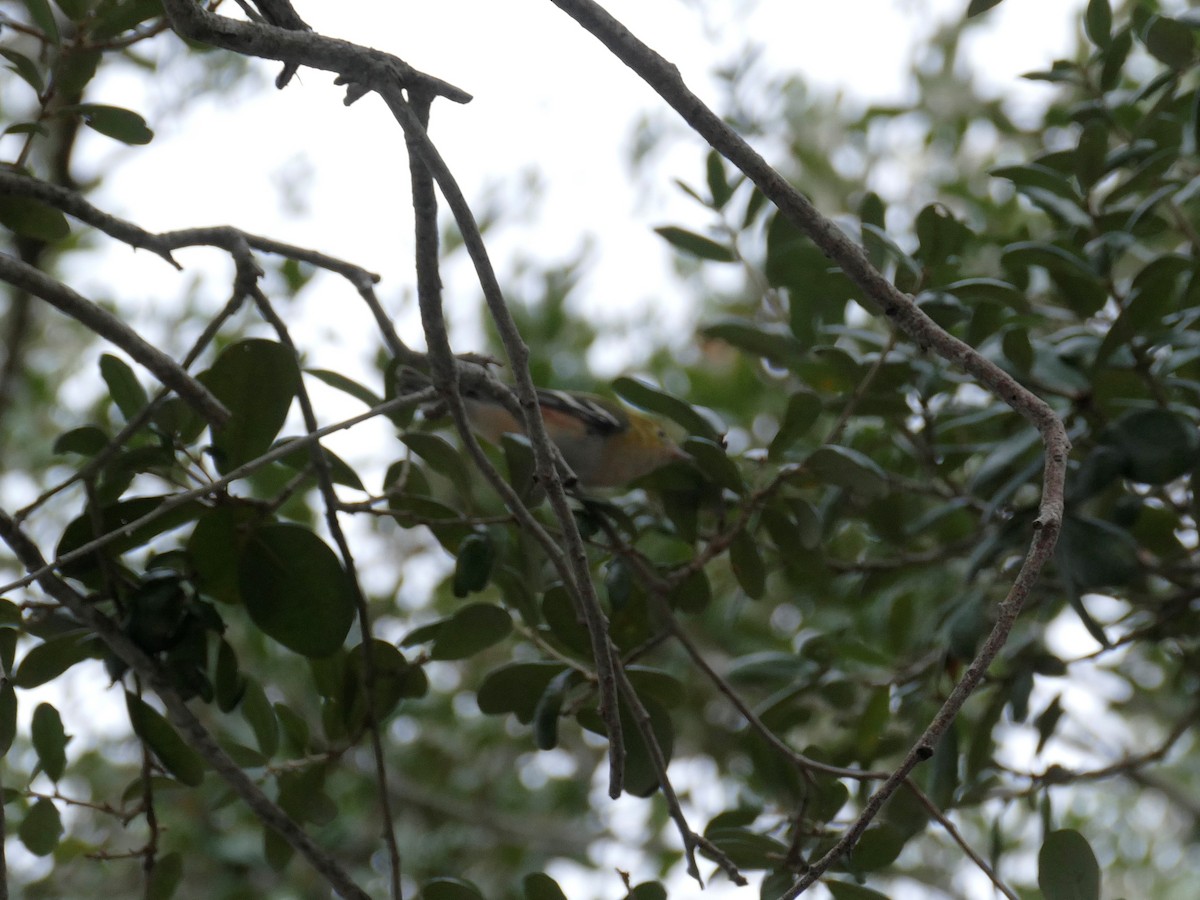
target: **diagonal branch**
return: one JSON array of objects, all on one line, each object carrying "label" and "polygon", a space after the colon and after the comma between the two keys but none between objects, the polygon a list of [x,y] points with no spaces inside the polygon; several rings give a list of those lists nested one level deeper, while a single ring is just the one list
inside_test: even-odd
[{"label": "diagonal branch", "polygon": [[1006,642],[1025,601],[1054,548],[1062,522],[1066,465],[1071,444],[1062,421],[1048,404],[970,346],[943,330],[916,306],[912,298],[899,290],[872,266],[862,248],[813,207],[811,203],[687,87],[677,68],[642,42],[593,0],[550,0],[595,37],[653,88],[699,135],[740,170],[861,289],[866,298],[921,348],[933,351],[978,380],[1039,430],[1045,449],[1042,498],[1031,545],[1015,582],[999,609],[995,626],[962,678],[895,772],[877,789],[845,836],[788,891],[784,898],[795,898],[852,849],[872,819],[918,763],[930,756],[937,741],[956,716]]},{"label": "diagonal branch", "polygon": [[206,388],[170,357],[146,342],[133,329],[99,306],[37,269],[6,254],[0,254],[0,279],[46,302],[120,348],[154,374],[161,383],[172,389],[214,426],[219,427],[229,420],[230,412]]}]

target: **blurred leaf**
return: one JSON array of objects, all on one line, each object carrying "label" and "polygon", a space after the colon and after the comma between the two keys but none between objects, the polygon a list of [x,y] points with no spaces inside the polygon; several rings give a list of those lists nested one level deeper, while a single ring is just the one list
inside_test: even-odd
[{"label": "blurred leaf", "polygon": [[1122,454],[1125,461],[1124,472],[1134,481],[1149,484],[1165,484],[1187,473],[1195,463],[1200,447],[1196,425],[1182,416],[1162,409],[1133,410],[1124,415],[1102,434],[1103,440]]},{"label": "blurred leaf", "polygon": [[486,714],[495,715],[514,713],[522,723],[527,724],[532,721],[539,700],[552,680],[567,670],[561,663],[545,661],[506,664],[490,672],[479,687],[476,697],[480,710]]},{"label": "blurred leaf", "polygon": [[[981,14],[999,5],[1002,0],[970,0],[966,13],[966,18],[972,18]],[[835,893],[835,900],[843,900],[843,898],[839,897]]]},{"label": "blurred leaf", "polygon": [[57,454],[64,453],[73,453],[85,456],[94,456],[103,450],[108,444],[110,439],[106,432],[95,426],[83,426],[63,433],[54,441],[53,452]]},{"label": "blurred leaf", "polygon": [[154,132],[148,128],[145,120],[140,114],[124,108],[98,104],[85,103],[62,107],[59,111],[63,113],[78,113],[87,126],[100,133],[126,144],[135,145],[146,145],[154,138]]},{"label": "blurred leaf", "polygon": [[1100,884],[1100,870],[1094,854],[1087,840],[1077,831],[1068,829],[1051,832],[1047,835],[1038,854],[1038,884],[1046,900],[1097,900],[1101,897]]},{"label": "blurred leaf", "polygon": [[1125,585],[1135,577],[1140,570],[1137,553],[1137,545],[1129,532],[1105,521],[1069,515],[1064,519],[1062,531],[1055,553],[1060,566],[1067,572],[1080,592],[1103,586]]},{"label": "blurred leaf", "polygon": [[509,613],[494,604],[477,603],[464,606],[451,615],[415,629],[406,636],[402,642],[405,647],[432,641],[431,659],[446,660],[462,659],[478,653],[505,638],[512,629],[512,622]]},{"label": "blurred leaf", "polygon": [[883,497],[888,493],[887,476],[877,463],[857,450],[839,446],[824,446],[813,452],[804,463],[805,469],[818,480],[824,483],[836,485],[868,499]]},{"label": "blurred leaf", "polygon": [[50,43],[55,45],[59,44],[61,39],[55,16],[47,0],[23,0],[33,22],[47,38]]},{"label": "blurred leaf", "polygon": [[135,417],[149,402],[148,396],[130,366],[121,359],[110,354],[102,354],[99,365],[101,374],[109,390],[110,396],[127,421]]},{"label": "blurred leaf", "polygon": [[18,836],[29,852],[36,856],[47,856],[54,852],[63,833],[61,818],[53,801],[46,798],[40,798],[32,805],[19,826]]},{"label": "blurred leaf", "polygon": [[1086,10],[1085,19],[1085,28],[1088,38],[1098,47],[1104,48],[1110,46],[1112,38],[1111,34],[1112,26],[1112,11],[1108,0],[1089,0]]},{"label": "blurred leaf", "polygon": [[690,433],[714,441],[720,441],[721,437],[715,428],[700,414],[684,401],[643,381],[622,376],[612,381],[612,388],[620,396],[633,405],[671,420],[678,424]]},{"label": "blurred leaf", "polygon": [[31,689],[53,681],[74,665],[99,653],[99,643],[90,633],[75,631],[53,637],[29,649],[12,677],[12,684],[18,688]]},{"label": "blurred leaf", "polygon": [[484,896],[474,885],[467,881],[455,878],[437,878],[425,883],[422,889],[421,895],[422,900],[485,900]]},{"label": "blurred leaf", "polygon": [[555,880],[542,872],[527,874],[523,881],[524,896],[525,900],[567,900],[566,896]]},{"label": "blurred leaf", "polygon": [[1182,70],[1191,65],[1196,59],[1196,41],[1190,28],[1178,20],[1162,16],[1153,16],[1143,38],[1146,47],[1153,56],[1173,69]]},{"label": "blurred leaf", "polygon": [[68,741],[59,712],[53,705],[43,702],[36,707],[33,714],[31,726],[31,738],[42,771],[54,782],[58,782],[62,777],[66,763],[65,747]]},{"label": "blurred leaf", "polygon": [[67,220],[63,213],[53,207],[31,198],[0,195],[0,224],[16,234],[31,239],[48,242],[60,241],[70,235],[70,228]]},{"label": "blurred leaf", "polygon": [[654,228],[654,231],[679,250],[705,260],[721,262],[732,262],[736,260],[736,255],[732,249],[703,236],[678,227],[670,226]]}]

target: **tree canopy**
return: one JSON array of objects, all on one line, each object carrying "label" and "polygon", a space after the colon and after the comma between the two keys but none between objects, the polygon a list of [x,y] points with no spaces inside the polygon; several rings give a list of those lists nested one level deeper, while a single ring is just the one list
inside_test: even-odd
[{"label": "tree canopy", "polygon": [[[580,363],[602,337],[570,301],[591,259],[528,265],[516,285],[488,249],[506,211],[473,209],[438,150],[430,106],[470,101],[467,91],[390,55],[313,32],[287,1],[195,4],[185,0],[25,0],[1,14],[0,281],[4,286],[0,508],[0,777],[6,853],[0,896],[420,897],[424,899],[695,896],[698,882],[761,898],[1193,896],[1200,789],[1195,743],[1200,586],[1200,15],[1150,0],[1086,3],[1076,53],[1026,77],[1050,86],[1037,122],[1015,122],[1002,101],[983,97],[957,55],[962,38],[1000,2],[972,0],[915,66],[912,102],[853,111],[752,60],[726,70],[728,109],[706,108],[668,63],[589,0],[551,0],[662,97],[662,116],[685,121],[697,167],[676,175],[694,213],[644,236],[671,249],[696,325],[694,340],[655,332],[650,315],[621,326],[647,352],[630,373],[601,384]],[[78,133],[86,127],[128,147],[135,167],[156,126],[139,111],[89,101],[89,87],[114,67],[151,77],[172,58],[182,101],[246,77],[249,57],[277,61],[284,89],[300,67],[335,73],[350,103],[372,92],[384,100],[410,153],[415,288],[424,334],[394,327],[399,292],[356,262],[239,229],[234,196],[227,225],[157,232],[93,203],[97,183],[79,182]],[[660,419],[688,454],[614,492],[582,489],[552,447],[533,387],[596,392]],[[121,299],[135,284],[84,297],[71,273],[93,255],[135,247],[178,267],[178,301],[153,329]],[[357,377],[297,328],[316,288],[371,311],[373,376]],[[462,346],[446,328],[442,268],[472,269],[491,346]],[[207,308],[176,253],[203,246],[232,263],[224,306]],[[486,397],[523,419],[528,435],[481,444],[465,426],[464,397]],[[378,470],[335,455],[324,438],[381,419],[394,431]],[[85,681],[120,714],[102,729],[70,696]]]}]

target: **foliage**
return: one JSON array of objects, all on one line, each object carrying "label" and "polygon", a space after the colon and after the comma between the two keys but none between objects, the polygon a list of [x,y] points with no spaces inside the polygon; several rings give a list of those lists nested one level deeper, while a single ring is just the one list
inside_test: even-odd
[{"label": "foliage", "polygon": [[[308,433],[333,422],[307,395],[318,382],[374,407],[405,389],[388,357],[373,385],[310,367],[238,253],[237,299],[194,350],[199,381],[232,415],[223,428],[149,387],[121,353],[103,356],[96,381],[106,396],[43,443],[79,471],[65,483],[32,452],[22,475],[48,492],[14,516],[39,536],[54,534],[56,572],[112,623],[115,640],[41,585],[10,590],[0,604],[0,740],[9,837],[54,866],[9,874],[24,896],[185,896],[190,882],[219,897],[282,897],[310,891],[315,877],[284,834],[262,825],[163,697],[184,699],[231,759],[375,897],[387,893],[380,839],[390,800],[408,894],[436,898],[563,896],[543,870],[561,858],[596,867],[589,850],[610,846],[663,882],[683,864],[655,754],[664,755],[713,878],[758,877],[763,897],[779,897],[834,844],[931,719],[984,640],[1036,527],[1042,462],[1036,430],[967,375],[893,331],[860,290],[714,151],[686,191],[698,203],[695,221],[658,227],[704,306],[692,348],[659,349],[636,377],[598,386],[672,423],[690,454],[613,497],[574,497],[573,512],[622,669],[646,717],[620,696],[626,792],[643,804],[645,828],[621,835],[600,790],[606,745],[593,642],[551,553],[472,466],[447,421],[398,404],[387,408],[401,436],[383,481],[348,465],[287,426],[300,406]],[[776,164],[864,245],[873,263],[942,327],[1051,402],[1074,442],[1062,539],[1000,659],[933,753],[823,882],[835,898],[883,896],[905,881],[961,893],[989,878],[1032,892],[1034,879],[1045,897],[1186,896],[1197,875],[1186,860],[1199,774],[1185,756],[1196,691],[1200,426],[1200,67],[1196,18],[1090,0],[1079,57],[1030,76],[1055,88],[1040,124],[1022,129],[953,69],[960,27],[939,37],[945,69],[923,71],[914,104],[851,115],[818,103],[796,82],[771,83],[743,126],[791,148]],[[135,147],[153,140],[153,125],[136,112],[84,102],[91,78],[166,30],[159,2],[29,2],[3,57],[38,99],[4,123],[21,148],[4,166],[64,191],[33,195],[0,181],[0,220],[20,261],[50,272],[85,243],[67,157],[80,124]],[[566,303],[578,274],[571,265],[545,273],[543,295],[514,306],[538,379],[552,378],[555,358],[582,357],[595,333]],[[127,718],[121,740],[85,736],[89,726],[27,691],[106,677]],[[534,478],[528,443],[514,440],[488,452],[555,543],[568,539]],[[919,118],[925,168],[900,189],[874,179],[899,129]],[[591,871],[595,896],[664,897],[665,888]],[[284,247],[280,296],[302,291],[313,254]],[[246,299],[275,334],[247,339],[226,316]],[[1170,829],[1123,812],[1153,790],[1166,799]],[[161,685],[130,669],[121,639],[155,662]],[[964,137],[984,122],[994,138],[983,163]],[[739,286],[715,298],[702,284],[717,267]],[[434,573],[429,594],[397,600],[402,584]],[[42,374],[45,397],[67,409],[61,382]],[[922,100],[936,91],[953,99],[935,119]],[[10,286],[9,316],[38,299]],[[39,432],[11,402],[12,433]],[[831,163],[844,146],[858,154],[850,172]],[[24,704],[36,704],[28,730],[15,725]],[[369,553],[373,533],[387,539],[388,555]],[[354,521],[352,549],[337,520]]]}]

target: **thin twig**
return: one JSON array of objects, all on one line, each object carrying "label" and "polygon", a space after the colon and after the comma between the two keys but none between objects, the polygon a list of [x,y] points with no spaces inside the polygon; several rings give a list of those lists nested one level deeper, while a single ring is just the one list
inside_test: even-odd
[{"label": "thin twig", "polygon": [[[391,895],[394,900],[402,900],[401,871],[401,858],[397,841],[376,699],[378,692],[378,671],[368,603],[359,578],[353,553],[338,518],[339,504],[328,459],[318,439],[309,444],[310,459],[322,495],[326,524],[337,547],[353,591],[360,629],[363,666],[363,682],[366,705],[365,721],[372,749],[380,810],[383,820],[383,840],[388,852]],[[252,295],[260,311],[276,332],[281,343],[288,348],[299,367],[301,358],[284,321],[262,293],[256,289]],[[299,379],[297,394],[307,433],[311,435],[320,429],[308,390]]]}]

